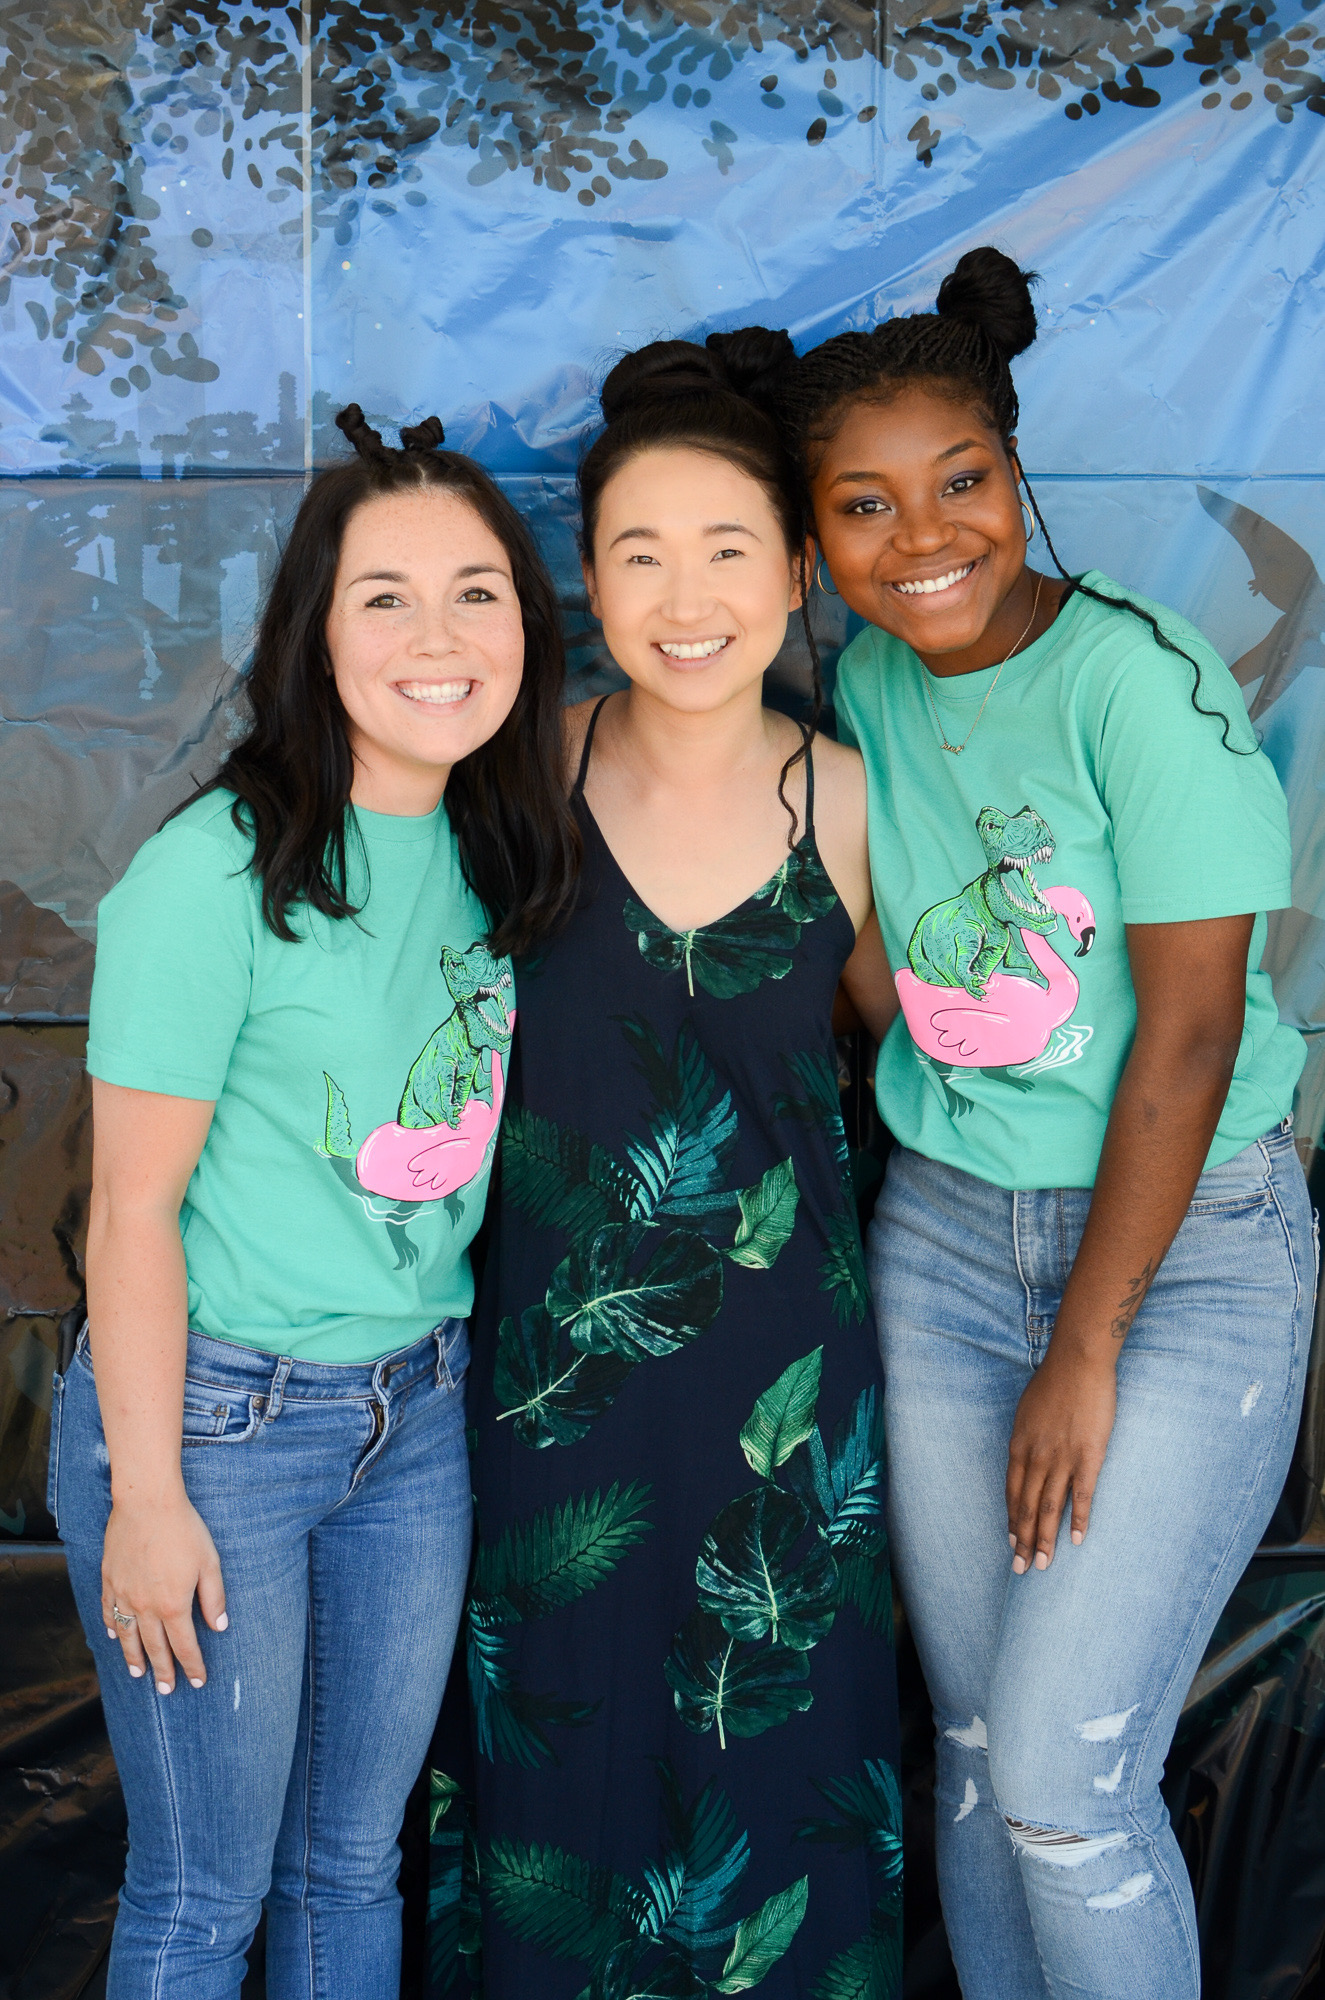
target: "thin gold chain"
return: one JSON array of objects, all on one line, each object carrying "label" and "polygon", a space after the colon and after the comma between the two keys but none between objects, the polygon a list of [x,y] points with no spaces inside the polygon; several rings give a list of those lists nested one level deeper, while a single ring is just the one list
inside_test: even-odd
[{"label": "thin gold chain", "polygon": [[928,671],[922,667],[925,688],[943,749],[954,755],[961,753],[970,741],[1001,676],[1003,669],[1024,644],[1036,618],[1043,577],[1039,576],[1037,581],[1031,616],[1025,629],[1008,654],[1000,664],[967,735],[960,744],[954,745],[947,740],[929,682]]}]

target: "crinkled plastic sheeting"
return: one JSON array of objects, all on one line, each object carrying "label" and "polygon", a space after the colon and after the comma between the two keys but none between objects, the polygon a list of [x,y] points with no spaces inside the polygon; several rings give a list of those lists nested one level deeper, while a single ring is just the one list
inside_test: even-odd
[{"label": "crinkled plastic sheeting", "polygon": [[[558,578],[578,695],[616,684],[578,579],[572,474],[598,383],[615,354],[640,340],[759,322],[789,327],[799,344],[926,304],[961,250],[992,239],[1041,272],[1042,338],[1019,365],[1022,452],[1060,552],[1184,610],[1228,657],[1288,793],[1296,847],[1294,907],[1272,919],[1269,958],[1283,1009],[1311,1041],[1298,1122],[1308,1143],[1325,1129],[1325,641],[1320,292],[1325,16],[1317,0],[1216,0],[854,6],[849,0],[662,0],[250,5],[224,0],[7,0],[0,12],[0,333],[0,1137],[0,1546],[52,1535],[41,1489],[56,1325],[79,1295],[86,1192],[86,1089],[79,1067],[98,900],[144,838],[239,730],[255,609],[310,466],[340,447],[333,413],[351,397],[388,426],[435,411],[527,510]],[[1221,1964],[1248,1967],[1291,1864],[1251,1902],[1220,1892]],[[1279,1795],[1252,1750],[1211,1779],[1239,1840]],[[1325,1455],[1316,1433],[1303,1439],[1292,1533],[1300,1533]],[[841,602],[815,597],[829,665],[848,632]],[[776,700],[804,685],[806,663],[793,636],[776,668]],[[1306,1773],[1319,1738],[1305,1703],[1294,1768]],[[6,1966],[13,1994],[67,1990]],[[1237,1843],[1226,1829],[1202,1862],[1211,1881]],[[1229,1994],[1260,1992],[1251,1970],[1227,1972]],[[1246,1743],[1270,1743],[1267,1695]],[[1291,1921],[1323,1901],[1303,1887]]]}]

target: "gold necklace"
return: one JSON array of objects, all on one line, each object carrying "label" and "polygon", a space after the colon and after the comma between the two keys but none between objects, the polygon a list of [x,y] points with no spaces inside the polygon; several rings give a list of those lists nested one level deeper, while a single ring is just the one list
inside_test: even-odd
[{"label": "gold necklace", "polygon": [[1041,575],[1037,581],[1031,616],[1024,631],[999,666],[967,735],[960,744],[954,745],[947,740],[929,684],[928,671],[922,666],[925,688],[944,751],[955,755],[960,754],[969,743],[1000,678],[1004,667],[1023,645],[1035,621],[1043,578]]}]

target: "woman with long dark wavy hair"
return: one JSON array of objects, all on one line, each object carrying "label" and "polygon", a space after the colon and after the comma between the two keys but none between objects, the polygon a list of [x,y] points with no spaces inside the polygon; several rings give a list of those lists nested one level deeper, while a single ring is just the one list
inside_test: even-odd
[{"label": "woman with long dark wavy hair", "polygon": [[264,1898],[269,1993],[357,2000],[394,1991],[400,1954],[397,1831],[447,1676],[471,1542],[462,1394],[472,1291],[468,1246],[481,1217],[512,1041],[511,959],[554,927],[575,886],[579,841],[559,779],[563,656],[553,592],[522,521],[477,464],[445,450],[435,417],[387,449],[353,405],[338,420],[358,454],[317,477],[302,504],[264,612],[249,689],[253,726],[215,778],[151,839],[103,905],[87,1062],[94,1079],[94,1177],[88,1251],[89,1323],[56,1390],[50,1485],[129,1809],[130,1851],[108,1974],[113,2000],[235,1996]]}]

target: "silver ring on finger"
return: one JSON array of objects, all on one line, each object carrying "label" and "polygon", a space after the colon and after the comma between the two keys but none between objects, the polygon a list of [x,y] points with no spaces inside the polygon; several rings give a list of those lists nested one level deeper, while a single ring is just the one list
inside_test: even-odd
[{"label": "silver ring on finger", "polygon": [[136,1623],[135,1615],[121,1612],[117,1605],[112,1605],[112,1614],[115,1622],[123,1630]]}]

